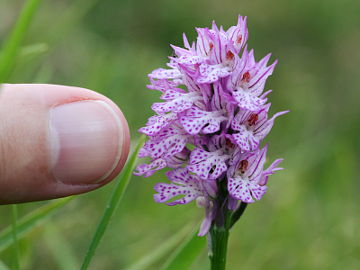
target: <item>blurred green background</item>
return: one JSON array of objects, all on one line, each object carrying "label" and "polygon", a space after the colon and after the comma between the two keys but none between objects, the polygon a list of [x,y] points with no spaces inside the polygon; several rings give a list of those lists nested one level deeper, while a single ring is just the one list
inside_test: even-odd
[{"label": "blurred green background", "polygon": [[[151,114],[150,105],[158,99],[159,93],[146,89],[147,75],[153,68],[164,67],[171,50],[168,43],[181,45],[181,36],[184,31],[192,41],[195,36],[194,26],[208,27],[213,19],[226,28],[236,23],[238,14],[248,15],[249,46],[254,49],[257,60],[269,52],[273,53],[273,60],[280,59],[274,74],[268,81],[267,88],[275,90],[271,96],[272,112],[290,108],[291,113],[279,119],[267,139],[270,144],[269,160],[284,156],[284,171],[271,178],[269,191],[263,200],[248,207],[243,217],[231,232],[228,262],[228,270],[243,269],[318,269],[360,269],[360,181],[359,177],[360,89],[360,1],[354,0],[271,0],[234,1],[178,0],[50,0],[42,2],[24,42],[25,47],[18,58],[9,83],[49,83],[79,86],[96,90],[114,100],[121,108],[128,120],[134,144],[139,136],[137,131]],[[150,179],[133,177],[128,190],[107,231],[89,269],[126,269],[183,228],[199,221],[204,213],[193,204],[179,207],[170,207],[152,202],[153,186],[157,181],[164,181],[164,174],[158,173]],[[101,189],[78,197],[21,241],[21,258],[23,269],[78,269],[114,185],[112,183]],[[20,0],[0,0],[0,37],[2,42],[13,26],[24,2]],[[207,255],[205,250],[190,269],[209,269]],[[2,229],[10,223],[10,207],[2,206],[0,214],[0,224]],[[19,205],[20,217],[45,203],[41,202]],[[0,253],[0,259],[11,266],[11,253],[10,248]],[[146,269],[159,269],[165,258]]]}]

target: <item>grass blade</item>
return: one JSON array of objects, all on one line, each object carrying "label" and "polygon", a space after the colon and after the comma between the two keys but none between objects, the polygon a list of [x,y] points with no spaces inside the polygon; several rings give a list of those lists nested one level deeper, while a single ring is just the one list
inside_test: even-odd
[{"label": "grass blade", "polygon": [[12,207],[12,225],[11,223],[12,229],[12,237],[14,244],[14,257],[13,255],[14,263],[13,261],[14,268],[15,270],[19,270],[20,269],[19,258],[19,245],[17,237],[17,225],[18,213],[18,209],[16,204],[14,204],[10,207]]},{"label": "grass blade", "polygon": [[189,269],[195,260],[206,245],[206,237],[201,237],[197,236],[198,231],[196,230],[184,241],[182,245],[179,246],[169,258],[167,262],[163,266],[162,270],[178,270]]},{"label": "grass blade", "polygon": [[82,265],[81,270],[86,270],[89,265],[97,247],[100,241],[103,236],[106,229],[115,210],[119,204],[125,192],[130,180],[134,169],[136,164],[138,152],[146,139],[143,135],[139,140],[137,145],[129,160],[125,166],[119,178],[109,201],[106,207],[102,217],[93,236],[91,243],[86,254]]},{"label": "grass blade", "polygon": [[0,270],[9,270],[9,269],[1,260],[0,263]]},{"label": "grass blade", "polygon": [[37,44],[32,44],[21,48],[19,55],[20,56],[23,58],[31,56],[34,56],[39,55],[45,53],[49,50],[49,46],[45,43],[35,43]]},{"label": "grass blade", "polygon": [[[17,239],[20,239],[27,235],[32,229],[41,224],[48,218],[58,210],[74,198],[75,197],[66,197],[68,198],[59,199],[43,206],[35,210],[24,217],[18,220],[17,225]],[[12,230],[11,226],[1,231],[0,236],[0,252],[4,250],[13,244],[14,244],[14,240],[12,234]]]},{"label": "grass blade", "polygon": [[75,255],[73,251],[73,247],[66,240],[59,230],[57,226],[52,222],[47,222],[44,232],[44,239],[49,250],[52,254],[58,266],[58,270],[75,270],[79,269],[79,264]]},{"label": "grass blade", "polygon": [[180,241],[184,239],[187,234],[188,234],[190,226],[186,226],[181,230],[163,243],[153,251],[149,252],[147,255],[140,259],[134,264],[130,266],[127,270],[144,270],[149,269],[149,267],[162,258],[166,255],[177,246],[178,246]]},{"label": "grass blade", "polygon": [[13,29],[8,38],[3,45],[2,50],[0,54],[0,83],[5,82],[8,78],[13,68],[18,53],[20,49],[20,47],[34,14],[38,7],[41,0],[28,0],[25,4]]}]

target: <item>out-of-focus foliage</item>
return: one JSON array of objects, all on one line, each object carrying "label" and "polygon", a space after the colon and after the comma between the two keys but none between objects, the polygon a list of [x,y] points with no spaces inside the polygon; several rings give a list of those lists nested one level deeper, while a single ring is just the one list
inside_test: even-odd
[{"label": "out-of-focus foliage", "polygon": [[[235,23],[238,14],[248,15],[249,45],[256,49],[258,59],[270,51],[280,61],[267,86],[274,91],[272,98],[274,110],[291,109],[291,113],[279,119],[268,139],[272,146],[269,158],[284,157],[284,171],[270,179],[270,188],[263,200],[248,207],[242,219],[232,230],[228,258],[228,269],[292,269],[297,270],[360,269],[360,181],[358,176],[360,144],[359,140],[360,128],[360,2],[356,0],[272,0],[237,1],[233,0],[168,0],[51,0],[42,2],[25,40],[24,47],[17,60],[9,81],[15,83],[25,82],[73,85],[94,89],[113,99],[121,108],[127,117],[134,141],[138,136],[137,130],[151,114],[150,105],[160,96],[156,91],[146,90],[147,75],[152,69],[163,66],[171,52],[169,43],[181,45],[181,32],[186,32],[191,40],[195,35],[194,26],[209,26],[212,20],[227,27]],[[101,243],[89,269],[125,269],[150,252],[188,224],[200,219],[202,212],[193,204],[181,207],[169,207],[154,203],[152,197],[154,180],[164,180],[164,174],[158,172],[152,179],[134,178]],[[113,187],[113,183],[101,189],[78,197],[59,212],[48,225],[43,225],[21,241],[21,258],[23,269],[67,269],[80,264]],[[10,31],[24,2],[20,0],[1,0],[0,5],[0,43]],[[2,207],[0,214],[0,224],[3,229],[10,223],[10,208]],[[191,269],[209,269],[205,249]],[[20,217],[45,203],[30,203],[19,206]],[[0,254],[0,260],[11,266],[12,250],[6,250]],[[148,269],[158,269],[166,261],[164,257]],[[70,264],[60,262],[69,258]]]}]

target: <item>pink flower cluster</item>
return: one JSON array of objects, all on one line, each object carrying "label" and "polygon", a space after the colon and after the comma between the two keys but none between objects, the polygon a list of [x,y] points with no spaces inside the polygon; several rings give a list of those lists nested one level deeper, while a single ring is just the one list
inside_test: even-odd
[{"label": "pink flower cluster", "polygon": [[282,159],[275,160],[268,168],[264,169],[267,147],[260,148],[260,144],[272,128],[275,118],[288,112],[284,111],[277,113],[271,117],[268,116],[270,105],[267,101],[267,97],[271,90],[264,92],[266,80],[272,73],[277,61],[268,65],[270,54],[256,63],[253,50],[249,51],[246,44],[248,36],[246,17],[239,16],[237,25],[230,27],[227,31],[213,23],[211,28],[197,28],[198,39],[190,45],[184,33],[184,48],[173,46],[174,56],[170,57],[167,69],[158,68],[148,75],[151,83],[148,88],[160,91],[163,102],[153,103],[152,108],[156,114],[149,119],[145,127],[141,128],[140,132],[146,134],[149,138],[139,153],[139,157],[151,157],[150,163],[138,165],[135,174],[148,177],[156,171],[167,167],[172,169],[166,174],[171,183],[160,183],[155,186],[155,201],[170,205],[185,204],[196,199],[198,205],[206,209],[206,216],[200,231],[200,236],[207,233],[219,207],[217,199],[220,185],[225,186],[228,206],[234,210],[238,207],[238,202],[251,203],[261,199],[266,192],[268,176],[281,169],[277,167]]}]

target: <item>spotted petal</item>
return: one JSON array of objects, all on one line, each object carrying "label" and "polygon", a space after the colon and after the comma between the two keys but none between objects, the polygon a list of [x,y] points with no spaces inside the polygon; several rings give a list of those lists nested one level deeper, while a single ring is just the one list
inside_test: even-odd
[{"label": "spotted petal", "polygon": [[220,128],[220,123],[228,118],[224,117],[220,111],[216,111],[212,112],[203,111],[195,107],[193,107],[187,111],[185,115],[180,118],[180,121],[184,128],[188,133],[193,135],[197,134],[201,131],[206,134],[211,133],[217,132]]},{"label": "spotted petal", "polygon": [[182,151],[186,145],[187,141],[188,141],[189,135],[185,133],[178,128],[174,126],[170,126],[163,130],[157,136],[152,138],[147,142],[145,143],[144,148],[150,153],[152,158],[169,157],[174,155]]},{"label": "spotted petal", "polygon": [[204,60],[204,58],[196,55],[186,54],[184,54],[177,58],[175,58],[175,61],[180,64],[187,65],[196,65],[202,63]]},{"label": "spotted petal", "polygon": [[161,131],[162,129],[166,127],[177,118],[177,114],[175,113],[168,113],[170,114],[156,115],[149,118],[147,123],[146,126],[139,129],[139,132],[143,133],[149,136],[151,136],[155,135]]},{"label": "spotted petal", "polygon": [[134,174],[138,176],[143,175],[144,177],[148,177],[152,175],[157,171],[162,169],[166,167],[167,164],[165,160],[161,158],[159,158],[154,160],[149,164],[140,164],[136,169],[134,173]]},{"label": "spotted petal", "polygon": [[263,99],[258,97],[254,95],[249,91],[239,88],[238,88],[234,90],[232,95],[240,108],[245,109],[252,111],[256,111],[260,109],[262,105],[266,103],[267,99],[265,98]]},{"label": "spotted petal", "polygon": [[245,126],[244,127],[243,125],[238,128],[238,132],[234,134],[231,135],[236,144],[244,151],[251,151],[257,149],[257,146],[258,148],[260,142],[259,142],[258,138],[255,137],[252,132],[248,131]]},{"label": "spotted petal", "polygon": [[151,73],[149,75],[150,78],[159,79],[176,79],[181,78],[181,72],[177,69],[166,69],[160,68],[155,70]]},{"label": "spotted petal", "polygon": [[187,93],[183,90],[179,88],[175,88],[171,89],[167,89],[163,94],[160,98],[163,100],[171,100],[182,97],[182,96]]},{"label": "spotted petal", "polygon": [[180,85],[172,80],[164,79],[159,79],[149,78],[150,80],[150,84],[146,87],[153,90],[157,90],[163,92],[167,91],[170,89],[176,89],[176,91],[181,92],[185,92],[181,88],[176,88],[178,85]]},{"label": "spotted petal", "polygon": [[[162,203],[167,202],[168,205],[186,204],[192,201],[198,197],[203,195],[203,189],[202,191],[200,180],[196,176],[189,174],[186,168],[179,168],[181,169],[176,169],[167,173],[167,176],[172,183],[171,184],[161,183],[156,184],[154,188],[158,193],[154,195],[155,202]],[[170,202],[168,201],[180,195],[184,195],[183,197]]]},{"label": "spotted petal", "polygon": [[[188,109],[198,100],[201,100],[202,98],[199,94],[195,92],[184,94],[178,93],[180,94],[174,94],[176,93],[172,92],[168,94],[171,94],[175,97],[174,99],[164,103],[155,103],[152,105],[152,109],[159,114],[168,112],[173,111],[171,112],[179,113]],[[167,99],[169,95],[166,96]]]},{"label": "spotted petal", "polygon": [[256,201],[254,200],[260,200],[267,190],[267,186],[261,186],[255,182],[244,179],[239,176],[231,178],[228,179],[228,190],[230,195],[234,198],[243,202],[248,203],[252,203]]},{"label": "spotted petal", "polygon": [[217,151],[213,152],[208,152],[204,150],[199,148],[195,148],[192,152],[190,156],[190,161],[188,166],[188,170],[196,174],[201,178],[205,180],[208,179],[217,179],[221,174],[227,170],[226,160],[228,160],[229,156],[222,153],[222,150]]},{"label": "spotted petal", "polygon": [[200,77],[196,81],[201,84],[208,83],[213,83],[217,81],[221,78],[229,76],[231,73],[231,67],[222,65],[222,64],[215,65],[201,64],[199,68],[200,73]]}]

